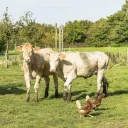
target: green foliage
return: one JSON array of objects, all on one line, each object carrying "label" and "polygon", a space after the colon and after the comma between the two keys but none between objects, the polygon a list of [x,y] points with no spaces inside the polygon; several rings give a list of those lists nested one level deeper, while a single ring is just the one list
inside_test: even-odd
[{"label": "green foliage", "polygon": [[88,29],[91,24],[91,22],[89,21],[79,21],[75,20],[74,22],[68,21],[70,22],[67,22],[64,28],[64,35],[65,33],[64,38],[66,43],[71,44],[76,43],[80,43],[84,42],[84,41],[86,38],[86,34]]},{"label": "green foliage", "polygon": [[[112,46],[128,46],[128,24],[127,26],[128,20],[128,3],[126,2],[127,3],[123,5],[121,10],[103,19],[102,18],[95,22],[93,22],[86,20],[79,20],[69,21],[63,26],[64,30],[64,47],[68,47],[91,46],[95,47]],[[6,47],[7,42],[9,43],[8,47],[10,48],[8,49],[15,49],[16,44],[17,45],[21,45],[28,41],[29,42],[33,44],[34,46],[47,47],[54,47],[55,37],[55,27],[52,25],[47,24],[43,23],[44,24],[37,23],[35,19],[33,18],[33,14],[32,12],[28,12],[23,16],[21,16],[19,20],[14,23],[12,22],[11,18],[7,12],[5,12],[3,16],[3,18],[0,22],[0,51],[4,51]]]},{"label": "green foliage", "polygon": [[92,24],[87,33],[88,35],[88,37],[85,43],[88,45],[86,46],[97,46],[95,47],[99,46],[103,46],[101,47],[106,46],[110,45],[109,44],[107,37],[109,30],[109,26],[106,20],[104,19],[100,19],[100,20]]}]

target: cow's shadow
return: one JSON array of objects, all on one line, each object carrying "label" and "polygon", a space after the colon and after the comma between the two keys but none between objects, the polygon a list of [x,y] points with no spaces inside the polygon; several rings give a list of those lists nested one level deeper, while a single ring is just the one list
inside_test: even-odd
[{"label": "cow's shadow", "polygon": [[[89,95],[90,97],[94,97],[95,93],[96,92],[88,93],[88,91],[84,89],[85,90],[73,91],[72,92],[72,98],[73,96],[72,100],[73,102],[77,100],[80,100],[85,99],[86,95]],[[108,97],[111,96],[120,95],[124,94],[128,94],[128,90],[119,90],[114,92],[110,92],[108,91],[107,95],[108,93]],[[63,98],[63,93],[62,92],[60,93],[59,94],[58,98]],[[55,98],[55,97],[56,96],[52,95],[48,98],[52,99]]]},{"label": "cow's shadow", "polygon": [[128,94],[128,90],[119,90],[114,92],[110,92],[109,91],[108,96],[113,96],[117,95]]},{"label": "cow's shadow", "polygon": [[24,91],[26,90],[19,88],[23,86],[20,84],[12,84],[14,85],[8,84],[10,85],[3,85],[5,86],[0,85],[0,95],[13,94],[18,95],[26,93],[26,91]]},{"label": "cow's shadow", "polygon": [[[85,94],[88,91],[84,89],[84,90],[74,91],[72,92],[72,97],[74,97],[75,96],[76,98],[71,101],[73,101],[78,99],[80,100],[81,99],[85,98],[86,94]],[[63,98],[63,92],[60,93],[59,94],[58,98]],[[49,98],[52,99],[56,97],[54,95],[52,95]],[[78,94],[79,96],[77,96]],[[83,93],[85,93],[83,94]],[[94,94],[94,93],[93,93]],[[77,96],[77,97],[76,96]]]},{"label": "cow's shadow", "polygon": [[[86,95],[89,95],[90,97],[94,97],[95,93],[96,92],[88,93],[85,91],[84,90],[85,93],[84,94],[81,92],[78,93],[82,94],[73,99],[74,101],[78,100],[85,99]],[[128,90],[117,90],[119,91],[111,92],[108,91],[107,95],[109,95],[107,97],[111,96],[120,95],[124,94],[128,94]],[[75,94],[75,92],[72,93]],[[106,98],[106,97],[105,97],[105,98]]]}]

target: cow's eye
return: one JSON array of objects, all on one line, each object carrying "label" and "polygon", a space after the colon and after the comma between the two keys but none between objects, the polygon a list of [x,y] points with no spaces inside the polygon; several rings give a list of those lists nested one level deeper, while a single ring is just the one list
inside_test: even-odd
[{"label": "cow's eye", "polygon": [[58,61],[59,61],[59,59],[55,60]]}]

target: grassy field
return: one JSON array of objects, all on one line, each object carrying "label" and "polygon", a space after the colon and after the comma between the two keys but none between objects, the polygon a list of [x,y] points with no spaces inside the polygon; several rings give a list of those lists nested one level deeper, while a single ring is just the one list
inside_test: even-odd
[{"label": "grassy field", "polygon": [[110,84],[108,91],[109,96],[103,99],[102,105],[98,108],[97,108],[95,112],[91,112],[94,117],[84,117],[80,118],[79,114],[76,107],[75,100],[79,99],[83,105],[85,101],[85,97],[88,93],[88,95],[93,96],[96,90],[96,75],[86,80],[82,78],[78,78],[73,81],[72,92],[73,96],[72,97],[72,102],[64,102],[62,98],[63,88],[63,81],[59,78],[59,98],[54,98],[54,87],[52,78],[51,77],[49,96],[47,99],[43,99],[44,93],[44,80],[42,79],[39,91],[39,102],[37,103],[33,102],[34,92],[33,88],[34,80],[32,81],[31,92],[31,97],[30,102],[26,103],[25,101],[26,91],[25,84],[23,76],[23,71],[21,71],[20,67],[10,67],[8,70],[1,66],[0,69],[0,128],[127,128],[128,126],[128,66],[120,66],[114,67],[110,70],[108,70],[106,74]]},{"label": "grassy field", "polygon": [[[78,51],[85,52],[88,51],[86,52],[99,51],[105,52],[116,53],[121,53],[126,54],[127,50],[127,47],[85,47],[81,48],[65,48],[65,51]],[[14,54],[14,56],[19,54],[20,53],[15,51],[15,50],[11,50],[8,52],[10,53],[8,54],[13,56]],[[4,59],[4,55],[0,55],[0,59]]]},{"label": "grassy field", "polygon": [[85,47],[81,48],[67,48],[64,50],[68,51],[72,50],[70,51],[80,51],[85,52],[88,51],[86,52],[99,51],[105,52],[116,53],[126,53],[127,49],[127,47]]}]

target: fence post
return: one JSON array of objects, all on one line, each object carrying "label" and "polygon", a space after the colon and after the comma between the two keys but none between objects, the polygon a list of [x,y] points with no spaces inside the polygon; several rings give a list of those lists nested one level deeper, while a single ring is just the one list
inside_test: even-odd
[{"label": "fence post", "polygon": [[57,50],[57,22],[55,25],[55,50]]},{"label": "fence post", "polygon": [[61,52],[61,25],[59,28],[59,52]]},{"label": "fence post", "polygon": [[62,53],[64,49],[63,46],[63,26],[61,26],[61,37],[62,49]]}]

